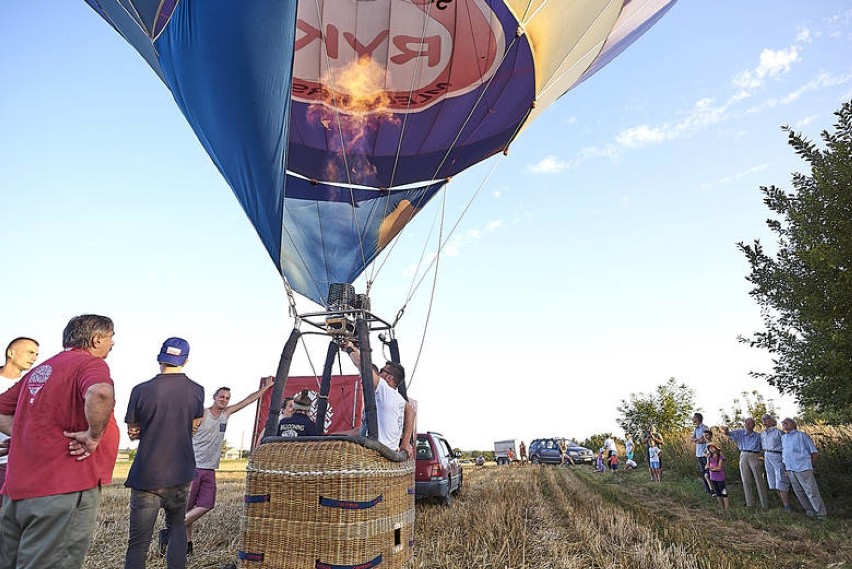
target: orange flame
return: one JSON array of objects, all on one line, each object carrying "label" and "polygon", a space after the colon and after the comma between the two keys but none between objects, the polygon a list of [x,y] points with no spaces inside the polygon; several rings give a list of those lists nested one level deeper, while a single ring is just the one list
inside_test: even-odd
[{"label": "orange flame", "polygon": [[[384,88],[386,71],[368,56],[363,56],[333,73],[326,73],[323,79],[326,94],[323,100],[309,106],[308,119],[319,122],[328,133],[327,139],[330,150],[345,154],[349,171],[349,178],[354,184],[376,174],[376,167],[370,162],[368,155],[373,140],[382,122],[398,123],[398,118],[389,110],[390,98]],[[327,180],[340,180],[335,162],[326,165]]]}]

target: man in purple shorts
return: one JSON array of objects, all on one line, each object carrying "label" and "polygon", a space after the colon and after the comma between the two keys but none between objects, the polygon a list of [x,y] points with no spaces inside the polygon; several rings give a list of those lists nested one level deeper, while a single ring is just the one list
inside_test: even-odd
[{"label": "man in purple shorts", "polygon": [[[258,400],[266,390],[272,387],[275,378],[270,376],[263,379],[261,388],[251,394],[236,404],[229,405],[231,394],[230,387],[221,387],[215,392],[213,405],[205,409],[203,417],[197,431],[193,437],[193,447],[196,465],[196,473],[189,492],[185,520],[187,540],[187,555],[193,554],[192,524],[215,507],[216,489],[215,471],[219,465],[228,419],[232,415]],[[166,550],[168,533],[164,530],[160,530],[160,553]]]}]

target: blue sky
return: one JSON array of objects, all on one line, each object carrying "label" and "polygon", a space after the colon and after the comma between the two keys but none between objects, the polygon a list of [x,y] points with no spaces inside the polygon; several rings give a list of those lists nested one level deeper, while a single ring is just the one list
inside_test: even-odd
[{"label": "blue sky", "polygon": [[[709,424],[744,390],[756,389],[778,400],[782,412],[794,413],[793,403],[747,373],[768,368],[769,357],[736,342],[760,326],[759,311],[748,295],[747,264],[735,243],[760,238],[770,242],[760,185],[790,186],[791,173],[807,167],[792,152],[779,126],[790,125],[814,139],[834,122],[833,112],[852,96],[852,11],[845,2],[792,0],[684,2],[678,3],[653,29],[606,68],[555,103],[513,144],[509,156],[492,159],[453,179],[446,197],[447,223],[453,223],[472,194],[476,196],[441,258],[431,315],[425,325],[432,283],[428,276],[407,308],[398,330],[405,365],[411,370],[427,330],[410,392],[419,402],[419,429],[441,431],[461,448],[485,448],[498,439],[614,432],[617,402],[632,392],[649,391],[672,376],[694,388]],[[44,358],[60,350],[61,329],[70,317],[87,311],[109,315],[117,322],[116,346],[109,359],[117,388],[119,422],[132,386],[156,373],[155,355],[163,338],[179,334],[193,345],[187,372],[211,392],[220,385],[231,385],[236,400],[254,389],[260,376],[274,373],[281,348],[293,325],[281,280],[230,191],[184,121],[167,90],[135,52],[82,2],[3,2],[0,69],[0,194],[3,203],[0,248],[5,269],[0,339],[29,334],[40,341]],[[436,249],[427,234],[442,205],[439,199],[405,232],[372,288],[375,312],[392,319],[404,302],[420,252]],[[326,341],[314,341],[301,348],[293,371],[307,374],[322,365]],[[235,417],[227,437],[235,447],[247,443],[251,410]]]}]

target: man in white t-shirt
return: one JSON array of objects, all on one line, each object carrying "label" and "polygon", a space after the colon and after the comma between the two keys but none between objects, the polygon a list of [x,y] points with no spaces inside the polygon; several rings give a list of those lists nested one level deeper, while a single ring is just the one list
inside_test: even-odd
[{"label": "man in white t-shirt", "polygon": [[[19,380],[21,376],[33,366],[38,357],[39,351],[39,343],[32,339],[27,337],[17,337],[8,344],[5,353],[5,363],[0,369],[0,393],[4,392]],[[0,492],[5,481],[9,437],[0,432]]]},{"label": "man in white t-shirt", "polygon": [[[383,368],[377,372],[373,370],[373,383],[375,391],[378,425],[378,440],[393,451],[405,451],[410,459],[414,456],[412,442],[415,412],[410,402],[404,399],[397,389],[403,383],[405,375],[404,369],[399,363],[387,362]],[[360,368],[360,353],[351,342],[346,342],[341,346],[350,356],[354,364]]]}]

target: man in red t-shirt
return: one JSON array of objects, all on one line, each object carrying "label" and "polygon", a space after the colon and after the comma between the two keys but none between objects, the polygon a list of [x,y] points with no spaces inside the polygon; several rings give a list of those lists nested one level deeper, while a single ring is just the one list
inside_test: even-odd
[{"label": "man in red t-shirt", "polygon": [[10,435],[9,461],[4,489],[6,499],[0,512],[0,567],[47,567],[80,568],[92,538],[100,497],[100,486],[108,482],[117,454],[119,436],[113,413],[115,402],[113,384],[105,359],[113,346],[114,327],[110,318],[94,315],[84,315],[72,318],[63,332],[63,351],[34,368],[16,384],[0,396],[0,431]]}]

